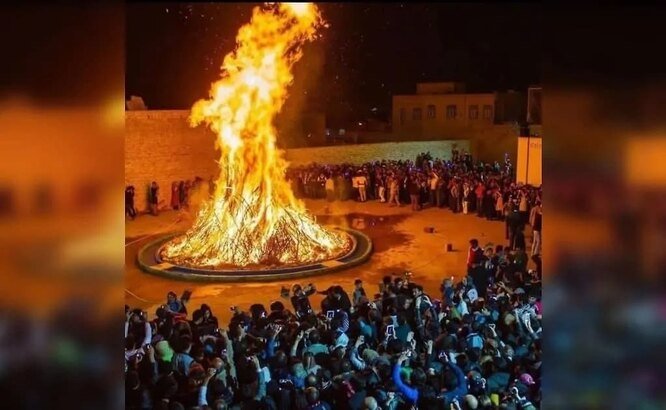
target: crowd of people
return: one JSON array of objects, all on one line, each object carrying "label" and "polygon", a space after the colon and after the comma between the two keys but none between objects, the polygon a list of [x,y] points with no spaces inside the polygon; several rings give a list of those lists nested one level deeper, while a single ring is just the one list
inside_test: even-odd
[{"label": "crowd of people", "polygon": [[[492,164],[473,160],[469,153],[460,153],[454,149],[450,160],[433,159],[430,153],[422,153],[413,161],[409,160],[401,161],[383,160],[361,165],[343,164],[314,164],[287,169],[286,176],[296,197],[337,201],[354,200],[362,202],[374,200],[394,206],[401,206],[409,203],[413,212],[428,207],[448,208],[455,213],[473,213],[490,220],[503,220],[506,224],[506,235],[511,247],[525,246],[522,232],[526,223],[535,226],[535,214],[541,214],[541,187],[514,183],[513,167],[507,154],[502,165],[497,160]],[[193,181],[172,182],[169,208],[176,210],[189,207],[191,193],[203,184],[204,180],[198,177]],[[148,189],[148,210],[153,215],[158,215],[160,202],[160,186],[153,180]],[[126,186],[125,197],[126,213],[132,220],[137,214],[134,204],[134,186]],[[208,183],[210,190],[213,185],[212,178]]]},{"label": "crowd of people", "polygon": [[523,209],[540,203],[541,188],[514,183],[513,167],[507,155],[502,166],[497,160],[494,164],[473,161],[469,153],[458,154],[454,149],[451,160],[433,159],[430,153],[422,153],[414,160],[383,160],[361,165],[345,164],[311,164],[307,166],[291,168],[287,175],[297,196],[305,198],[335,200],[356,200],[362,202],[373,200],[387,203],[391,206],[411,205],[412,210],[419,210],[425,207],[448,207],[454,212],[470,213],[474,212],[489,219],[504,219],[508,207],[513,201]]},{"label": "crowd of people", "polygon": [[[126,409],[351,409],[355,410],[438,409],[539,409],[541,398],[541,264],[539,255],[533,257],[536,269],[528,269],[528,258],[524,250],[492,245],[481,248],[474,238],[470,242],[466,276],[455,284],[452,277],[443,281],[438,296],[428,295],[420,285],[413,282],[410,272],[385,277],[375,293],[366,290],[362,281],[358,279],[349,293],[341,285],[318,291],[314,285],[295,285],[267,308],[258,301],[245,311],[232,306],[233,316],[224,327],[209,306],[191,307],[189,291],[180,297],[171,291],[151,320],[147,312],[125,306],[127,321],[125,327]],[[318,310],[313,307],[309,298],[316,293],[324,295]]]},{"label": "crowd of people", "polygon": [[291,168],[286,174],[297,197],[338,201],[354,200],[362,202],[374,200],[394,206],[400,206],[409,203],[413,212],[428,207],[448,208],[455,213],[474,213],[489,220],[505,221],[506,238],[512,248],[526,248],[524,229],[528,222],[532,228],[533,237],[530,254],[535,255],[540,251],[542,206],[541,201],[541,187],[514,183],[513,167],[507,155],[502,165],[497,161],[493,164],[473,161],[470,154],[453,150],[451,160],[433,159],[429,152],[417,156],[416,160],[394,161],[383,160],[361,165],[343,164],[311,164],[307,166]]},{"label": "crowd of people", "polygon": [[[192,180],[173,181],[171,185],[170,200],[167,206],[173,210],[188,209],[190,205],[191,197],[194,192],[204,185],[205,181],[200,177],[196,177]],[[153,180],[146,190],[147,196],[148,212],[156,217],[159,213],[160,205],[166,203],[161,197],[159,184]],[[125,214],[132,220],[136,218],[137,214],[135,203],[135,193],[136,189],[132,184],[125,187]],[[209,193],[213,186],[212,179],[207,182]]]}]

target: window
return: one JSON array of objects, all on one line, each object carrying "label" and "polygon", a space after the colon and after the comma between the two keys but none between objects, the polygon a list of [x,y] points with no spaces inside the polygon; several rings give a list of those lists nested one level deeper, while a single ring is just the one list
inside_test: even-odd
[{"label": "window", "polygon": [[446,109],[446,115],[447,119],[455,119],[457,115],[457,106],[455,105],[448,105]]},{"label": "window", "polygon": [[415,120],[421,120],[422,118],[422,109],[420,108],[414,108],[413,111],[412,119]]},{"label": "window", "polygon": [[436,109],[435,105],[428,105],[427,110],[427,118],[430,119],[434,119],[436,116]]},{"label": "window", "polygon": [[406,110],[403,108],[401,108],[400,111],[400,125],[404,125],[406,118]]},{"label": "window", "polygon": [[492,105],[484,105],[483,108],[483,119],[489,120],[487,119],[492,119],[493,108]]},{"label": "window", "polygon": [[474,119],[478,119],[479,115],[478,105],[470,105],[469,110],[469,119],[476,120]]}]

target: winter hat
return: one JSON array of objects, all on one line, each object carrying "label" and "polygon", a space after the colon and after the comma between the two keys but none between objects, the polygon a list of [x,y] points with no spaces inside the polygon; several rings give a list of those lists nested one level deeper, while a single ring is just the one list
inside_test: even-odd
[{"label": "winter hat", "polygon": [[466,404],[466,408],[471,409],[473,410],[478,408],[478,401],[475,396],[471,395],[472,394],[468,394],[464,396],[464,403]]},{"label": "winter hat", "polygon": [[367,364],[371,364],[380,355],[375,350],[369,349],[365,349],[362,354],[363,359]]},{"label": "winter hat", "polygon": [[519,380],[523,383],[528,386],[536,384],[532,377],[529,373],[524,373],[520,376]]},{"label": "winter hat", "polygon": [[155,350],[157,354],[157,358],[160,360],[169,362],[173,359],[174,351],[166,340],[160,340],[155,346]]}]

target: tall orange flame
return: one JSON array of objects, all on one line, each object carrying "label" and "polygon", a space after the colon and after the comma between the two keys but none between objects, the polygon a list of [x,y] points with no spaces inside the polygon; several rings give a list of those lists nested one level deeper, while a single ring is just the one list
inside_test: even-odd
[{"label": "tall orange flame", "polygon": [[295,198],[285,177],[287,164],[276,145],[276,132],[272,121],[287,99],[287,88],[293,80],[291,68],[302,56],[302,44],[316,39],[317,31],[324,23],[315,5],[310,3],[284,3],[279,5],[269,4],[254,9],[251,21],[239,29],[236,50],[225,57],[222,67],[222,78],[211,86],[210,99],[198,101],[192,108],[190,119],[192,127],[204,123],[217,134],[217,145],[221,152],[220,173],[213,198],[202,206],[193,225],[186,233],[167,244],[162,250],[162,258],[185,265],[220,267],[228,265],[243,266],[258,264],[291,264],[319,261],[337,256],[349,247],[347,236],[322,228],[306,213],[304,205]]}]

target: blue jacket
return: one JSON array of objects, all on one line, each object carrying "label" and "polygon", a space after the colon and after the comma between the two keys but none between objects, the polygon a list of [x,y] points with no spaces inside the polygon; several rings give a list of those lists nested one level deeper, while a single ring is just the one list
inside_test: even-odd
[{"label": "blue jacket", "polygon": [[417,403],[418,399],[418,390],[411,387],[407,385],[402,381],[400,373],[401,373],[401,364],[396,363],[393,369],[392,377],[394,383],[400,392],[408,399],[413,403]]},{"label": "blue jacket", "polygon": [[467,380],[465,375],[458,365],[452,363],[448,363],[454,372],[456,376],[458,383],[457,387],[454,390],[444,393],[443,396],[445,403],[443,404],[447,405],[455,398],[461,399],[468,392],[467,385]]}]

